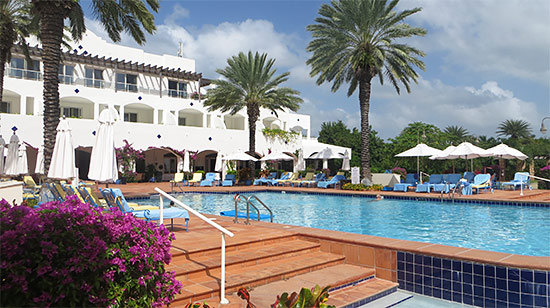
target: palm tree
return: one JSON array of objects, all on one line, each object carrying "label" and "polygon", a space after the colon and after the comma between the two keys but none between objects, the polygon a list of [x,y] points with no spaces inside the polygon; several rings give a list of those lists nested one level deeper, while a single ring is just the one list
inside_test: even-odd
[{"label": "palm tree", "polygon": [[471,138],[471,136],[467,129],[464,128],[460,126],[448,126],[442,131],[445,135],[447,140],[453,145],[457,145],[465,141],[470,138]]},{"label": "palm tree", "polygon": [[275,60],[267,58],[267,54],[252,53],[250,50],[247,55],[241,52],[227,60],[227,67],[215,71],[225,78],[213,81],[216,86],[207,93],[204,104],[210,111],[217,110],[224,112],[229,112],[233,115],[245,108],[248,116],[249,138],[249,151],[255,152],[255,140],[256,122],[259,118],[260,108],[269,109],[276,114],[277,110],[289,109],[293,111],[297,111],[302,100],[299,96],[299,92],[287,87],[279,87],[282,83],[288,80],[289,71],[274,78],[276,71],[273,67]]},{"label": "palm tree", "polygon": [[5,66],[11,59],[11,49],[14,44],[17,43],[23,46],[26,46],[25,38],[29,36],[30,28],[30,6],[28,1],[22,0],[0,0],[0,102],[2,101],[3,95],[3,86]]},{"label": "palm tree", "polygon": [[413,27],[403,22],[405,18],[421,10],[417,8],[400,12],[393,11],[400,0],[393,0],[389,3],[385,0],[334,0],[329,4],[323,4],[318,13],[322,16],[315,19],[317,24],[307,26],[307,30],[312,32],[313,39],[306,49],[314,54],[306,63],[311,66],[310,76],[318,75],[317,85],[327,82],[333,82],[332,87],[333,92],[337,91],[343,82],[350,83],[347,93],[350,97],[359,85],[359,99],[361,115],[361,174],[363,178],[371,179],[369,146],[369,113],[371,89],[371,80],[378,75],[381,85],[386,77],[400,94],[399,82],[403,84],[410,93],[410,81],[416,82],[418,77],[413,66],[424,70],[424,64],[418,57],[425,56],[422,51],[404,44],[402,39],[417,35],[422,36],[426,34],[426,29]]},{"label": "palm tree", "polygon": [[520,139],[529,139],[531,136],[532,130],[529,123],[523,120],[509,120],[502,121],[499,125],[496,132],[498,136],[507,136],[511,139],[517,140]]},{"label": "palm tree", "polygon": [[[44,160],[46,173],[49,167],[56,136],[56,128],[59,121],[59,111],[58,72],[61,56],[61,48],[65,19],[68,19],[68,24],[73,40],[79,40],[85,31],[84,16],[79,0],[31,0],[33,12],[39,19],[40,24],[39,35],[42,45],[42,58],[44,70],[44,88],[43,92],[44,108]],[[127,32],[140,44],[145,43],[145,35],[144,30],[152,34],[155,29],[153,14],[149,11],[148,7],[157,13],[159,6],[158,0],[134,0],[118,1],[92,0],[90,3],[93,14],[100,20],[111,39],[116,42],[120,41],[120,33],[123,31]]]}]

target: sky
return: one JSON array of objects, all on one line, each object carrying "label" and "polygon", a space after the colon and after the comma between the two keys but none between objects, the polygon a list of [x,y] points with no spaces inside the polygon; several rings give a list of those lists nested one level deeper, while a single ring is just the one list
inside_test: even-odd
[{"label": "sky", "polygon": [[[482,0],[443,0],[439,1],[401,0],[398,10],[422,7],[421,11],[409,17],[406,23],[427,29],[427,36],[407,39],[406,43],[425,51],[426,71],[419,71],[418,83],[412,85],[410,94],[403,90],[399,96],[389,81],[382,85],[374,78],[371,98],[370,123],[383,139],[396,137],[410,122],[419,121],[435,125],[442,129],[451,125],[462,126],[475,135],[495,136],[498,125],[507,119],[526,120],[537,137],[543,136],[539,131],[542,118],[550,115],[550,0]],[[331,92],[331,83],[316,85],[316,77],[310,77],[310,68],[304,63],[312,55],[305,50],[312,37],[305,27],[314,23],[320,6],[328,1],[306,0],[270,0],[224,1],[202,0],[190,1],[160,0],[160,11],[155,16],[156,34],[147,36],[147,42],[142,46],[137,45],[128,35],[123,35],[120,45],[143,48],[146,52],[177,55],[178,42],[182,42],[184,57],[196,59],[196,70],[206,78],[215,79],[220,77],[215,71],[226,66],[228,58],[241,52],[258,51],[276,59],[277,73],[290,72],[289,81],[284,85],[299,90],[304,101],[298,113],[310,114],[312,135],[316,136],[323,122],[342,120],[347,126],[360,128],[358,90],[351,97],[346,96],[348,85],[344,85],[336,92]],[[87,0],[83,0],[87,28],[110,42],[107,34],[89,11]],[[545,125],[550,127],[550,121],[546,119]]]}]

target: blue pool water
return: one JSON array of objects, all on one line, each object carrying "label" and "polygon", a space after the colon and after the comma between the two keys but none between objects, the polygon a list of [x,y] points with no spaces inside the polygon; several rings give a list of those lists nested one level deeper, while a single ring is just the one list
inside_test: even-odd
[{"label": "blue pool water", "polygon": [[[541,207],[523,207],[519,206],[429,202],[384,199],[379,201],[363,197],[264,192],[255,194],[274,211],[274,222],[279,223],[364,234],[392,238],[511,253],[536,256],[550,256],[550,209]],[[219,215],[220,212],[234,209],[233,194],[183,194],[176,197],[199,212]],[[153,203],[158,204],[159,200],[137,200],[141,203]]]}]

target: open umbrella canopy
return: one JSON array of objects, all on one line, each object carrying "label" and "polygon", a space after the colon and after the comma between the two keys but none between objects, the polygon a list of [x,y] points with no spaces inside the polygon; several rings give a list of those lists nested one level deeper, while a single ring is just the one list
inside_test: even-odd
[{"label": "open umbrella canopy", "polygon": [[14,134],[10,137],[10,141],[8,145],[7,154],[4,170],[4,175],[10,175],[15,176],[19,174],[17,171],[17,163],[19,156],[19,143],[20,141],[14,130]]},{"label": "open umbrella canopy", "polygon": [[4,157],[5,141],[0,134],[0,175],[3,175],[4,173]]},{"label": "open umbrella canopy", "polygon": [[118,172],[114,138],[114,124],[116,120],[116,114],[111,109],[107,107],[100,114],[98,119],[99,123],[99,127],[96,134],[96,139],[92,151],[90,159],[90,164],[88,178],[101,182],[115,182],[118,178]]},{"label": "open umbrella canopy", "polygon": [[350,159],[348,151],[346,150],[344,153],[343,161],[342,165],[341,170],[349,171],[351,169],[350,166]]},{"label": "open umbrella canopy", "polygon": [[456,147],[452,145],[450,146],[449,146],[445,149],[439,154],[433,155],[429,158],[432,160],[441,160],[450,159],[446,157],[450,154],[450,153],[456,149]]},{"label": "open umbrella canopy", "polygon": [[266,155],[259,160],[262,161],[268,161],[287,160],[293,160],[293,157],[281,152],[273,152],[271,153]]},{"label": "open umbrella canopy", "polygon": [[[76,177],[75,158],[75,151],[72,140],[71,131],[67,119],[62,118],[57,127],[56,141],[55,144],[48,173],[48,178],[63,179],[71,179]],[[93,167],[90,164],[90,169]]]},{"label": "open umbrella canopy", "polygon": [[442,151],[438,149],[428,146],[425,144],[421,143],[410,149],[396,155],[394,156],[397,157],[413,157],[428,156],[439,155]]},{"label": "open umbrella canopy", "polygon": [[246,153],[242,152],[238,152],[236,153],[230,154],[223,157],[223,160],[228,161],[257,161],[259,160]]},{"label": "open umbrella canopy", "polygon": [[460,144],[455,149],[446,156],[447,159],[451,159],[460,158],[469,159],[483,157],[488,157],[492,155],[486,150],[476,146],[468,142],[464,142]]},{"label": "open umbrella canopy", "polygon": [[342,159],[343,155],[341,154],[329,147],[327,147],[321,151],[314,153],[307,158],[309,159]]},{"label": "open umbrella canopy", "polygon": [[518,159],[523,160],[527,159],[528,156],[523,153],[520,151],[505,144],[500,144],[498,145],[493,147],[486,150],[490,155],[491,156],[506,159]]}]

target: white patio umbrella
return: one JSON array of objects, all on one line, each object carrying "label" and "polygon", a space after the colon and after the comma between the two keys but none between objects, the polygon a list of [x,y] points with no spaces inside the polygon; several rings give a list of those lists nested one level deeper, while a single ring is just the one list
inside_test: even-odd
[{"label": "white patio umbrella", "polygon": [[17,170],[17,161],[19,157],[19,143],[20,141],[18,137],[15,133],[15,130],[14,133],[10,138],[10,141],[8,145],[8,148],[6,160],[4,168],[4,174],[14,176],[18,175]]},{"label": "white patio umbrella", "polygon": [[37,158],[36,162],[35,171],[36,174],[43,174],[45,173],[44,162],[44,147],[45,146],[41,145],[38,150]]},{"label": "white patio umbrella", "polygon": [[29,173],[28,168],[27,154],[26,150],[27,146],[24,142],[20,142],[18,152],[17,169],[17,173],[20,174],[27,174]]},{"label": "white patio umbrella", "polygon": [[259,160],[262,161],[269,161],[288,160],[293,160],[293,157],[281,152],[273,152],[271,153],[266,155]]},{"label": "white patio umbrella", "polygon": [[99,127],[97,130],[95,142],[91,154],[88,178],[99,182],[112,183],[118,180],[118,172],[114,136],[114,125],[116,121],[116,117],[109,107],[106,107],[100,114],[98,119],[99,123]]},{"label": "white patio umbrella", "polygon": [[216,157],[215,166],[215,168],[214,168],[216,172],[222,172],[223,166],[222,158],[222,154],[219,150]]},{"label": "white patio umbrella", "polygon": [[5,141],[0,134],[0,175],[3,175],[4,173],[4,157]]},{"label": "white patio umbrella", "polygon": [[235,152],[237,153],[230,154],[226,156],[223,157],[223,160],[228,161],[257,161],[259,160],[250,155],[244,152]]},{"label": "white patio umbrella", "polygon": [[350,166],[350,159],[348,151],[346,150],[344,153],[343,157],[343,161],[342,165],[341,170],[349,171],[351,169]]},{"label": "white patio umbrella", "polygon": [[[464,142],[460,144],[455,149],[446,156],[447,159],[457,159],[455,158],[472,159],[482,157],[489,157],[492,155],[486,151],[488,150],[483,149],[472,144],[468,142]],[[473,171],[473,159],[471,162],[471,168]]]},{"label": "white patio umbrella", "polygon": [[329,147],[326,147],[326,148],[318,152],[311,155],[310,155],[309,159],[322,159],[323,161],[323,169],[328,169],[328,159],[341,159],[343,158],[341,154]]},{"label": "white patio umbrella", "polygon": [[303,149],[299,149],[298,152],[298,156],[296,162],[295,160],[294,168],[294,172],[304,171],[305,169],[305,162],[303,154]]},{"label": "white patio umbrella", "polygon": [[490,155],[490,156],[499,158],[508,159],[517,159],[524,160],[528,158],[529,157],[520,151],[505,144],[500,144],[498,145],[493,147],[486,150]]},{"label": "white patio umbrella", "polygon": [[417,157],[417,173],[420,174],[419,165],[419,157],[439,155],[442,151],[438,149],[427,146],[426,144],[421,143],[419,144],[418,144],[414,147],[410,149],[396,155],[394,156],[397,157]]},{"label": "white patio umbrella", "polygon": [[[445,160],[450,159],[446,157],[450,154],[450,153],[456,149],[456,147],[452,145],[450,145],[439,154],[431,156],[429,159],[434,160]],[[455,173],[455,164],[454,159],[452,163],[453,169],[453,173]]]},{"label": "white patio umbrella", "polygon": [[190,162],[189,151],[186,150],[184,155],[182,171],[185,172],[190,172]]},{"label": "white patio umbrella", "polygon": [[[67,119],[62,118],[57,127],[56,141],[51,159],[50,167],[48,173],[48,178],[63,179],[69,179],[76,178],[75,157],[75,151],[72,140],[71,131]],[[93,167],[90,164],[90,169]]]}]

